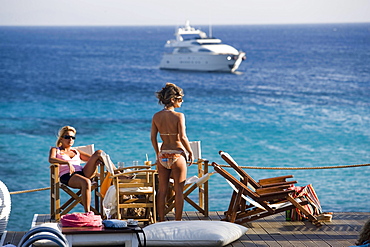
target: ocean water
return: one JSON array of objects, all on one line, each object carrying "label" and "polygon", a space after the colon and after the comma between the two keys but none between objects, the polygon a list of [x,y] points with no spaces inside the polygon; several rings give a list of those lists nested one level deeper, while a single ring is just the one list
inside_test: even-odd
[{"label": "ocean water", "polygon": [[[370,24],[325,24],[319,25],[213,26],[213,35],[248,53],[237,74],[170,71],[158,69],[164,43],[174,34],[174,27],[0,27],[0,83],[2,90],[0,97],[0,180],[5,183],[10,191],[16,191],[49,187],[48,151],[55,143],[58,129],[66,124],[77,128],[76,145],[95,144],[96,148],[106,150],[114,162],[123,161],[128,164],[135,160],[144,161],[146,153],[152,161],[155,156],[149,139],[152,114],[162,109],[153,94],[168,82],[176,83],[184,89],[185,94],[183,106],[179,111],[185,113],[189,140],[201,140],[203,158],[224,164],[218,154],[219,150],[228,151],[240,165],[263,167],[310,167],[361,164],[370,163]],[[325,211],[344,212],[368,212],[370,195],[369,180],[370,167],[322,170],[247,170],[256,179],[289,174],[293,174],[299,185],[313,184]],[[12,208],[8,230],[28,230],[34,213],[49,213],[49,190],[31,193],[12,195]],[[210,180],[210,210],[226,210],[232,190],[222,177],[216,174]],[[195,174],[194,166],[188,170],[189,177]],[[194,210],[187,205],[184,210]]]}]

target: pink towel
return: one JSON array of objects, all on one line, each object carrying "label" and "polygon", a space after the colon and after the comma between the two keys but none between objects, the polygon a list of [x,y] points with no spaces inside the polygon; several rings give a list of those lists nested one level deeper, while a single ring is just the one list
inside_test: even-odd
[{"label": "pink towel", "polygon": [[101,226],[102,224],[102,220],[100,215],[96,215],[95,216],[93,212],[90,212],[86,213],[76,213],[64,215],[61,218],[61,223],[63,227],[70,227],[97,226]]}]

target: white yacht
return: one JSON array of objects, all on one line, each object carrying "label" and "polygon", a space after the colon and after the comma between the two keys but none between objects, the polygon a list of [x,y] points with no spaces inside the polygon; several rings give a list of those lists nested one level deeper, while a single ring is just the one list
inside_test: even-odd
[{"label": "white yacht", "polygon": [[189,21],[187,21],[184,27],[178,28],[175,34],[177,40],[168,40],[164,47],[170,51],[164,53],[164,54],[160,64],[160,69],[188,70],[199,71],[212,71],[233,72],[237,70],[242,61],[246,58],[245,53],[237,50],[233,47],[229,45],[223,44],[221,40],[216,38],[208,37],[206,33],[198,29],[196,29],[190,26]]}]

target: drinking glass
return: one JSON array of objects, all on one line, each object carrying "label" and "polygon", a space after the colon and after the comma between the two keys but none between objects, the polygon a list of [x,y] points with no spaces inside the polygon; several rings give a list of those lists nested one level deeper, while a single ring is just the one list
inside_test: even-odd
[{"label": "drinking glass", "polygon": [[108,203],[108,204],[103,206],[104,208],[105,216],[106,214],[108,221],[111,217],[111,211],[113,207],[112,203]]}]

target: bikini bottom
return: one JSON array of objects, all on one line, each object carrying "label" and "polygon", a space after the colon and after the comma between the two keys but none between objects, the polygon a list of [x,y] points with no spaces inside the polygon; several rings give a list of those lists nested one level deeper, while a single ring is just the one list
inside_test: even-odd
[{"label": "bikini bottom", "polygon": [[161,165],[167,169],[171,169],[172,166],[180,157],[185,155],[184,151],[180,150],[162,150],[159,152],[158,159]]},{"label": "bikini bottom", "polygon": [[70,173],[65,174],[60,177],[60,182],[66,185],[68,185],[69,180],[70,180],[73,175],[78,174],[84,176],[84,175],[83,171],[77,171],[72,174],[68,174]]}]

